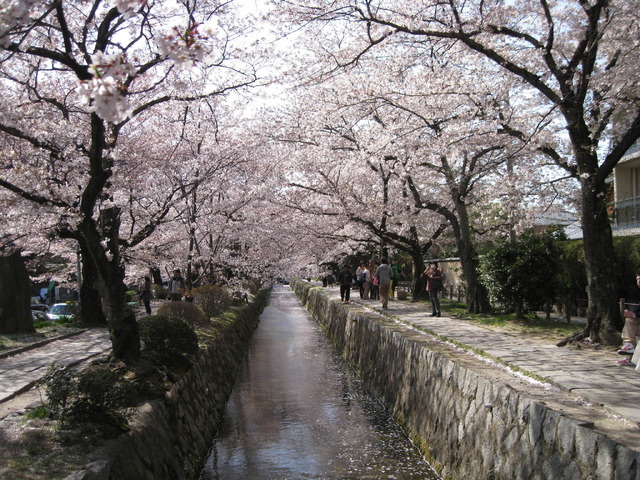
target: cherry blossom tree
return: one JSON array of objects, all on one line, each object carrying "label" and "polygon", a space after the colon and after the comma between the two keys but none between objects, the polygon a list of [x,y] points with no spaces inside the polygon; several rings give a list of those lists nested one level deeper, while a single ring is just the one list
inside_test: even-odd
[{"label": "cherry blossom tree", "polygon": [[[332,260],[373,248],[383,257],[394,251],[406,253],[413,259],[415,272],[421,273],[424,269],[424,258],[434,242],[447,228],[438,220],[414,207],[412,198],[401,174],[403,168],[398,158],[403,148],[400,142],[392,144],[397,138],[372,114],[370,105],[360,104],[348,106],[344,99],[352,93],[337,94],[336,85],[324,84],[313,91],[302,91],[295,97],[302,103],[291,105],[291,111],[279,110],[271,138],[274,143],[287,153],[280,176],[281,194],[276,197],[281,204],[312,219],[318,232],[341,247],[332,249]],[[314,105],[315,113],[311,114],[307,105]]]},{"label": "cherry blossom tree", "polygon": [[[200,114],[189,121],[182,121],[175,124],[189,124],[193,127],[181,134],[180,144],[174,145],[170,156],[180,160],[175,162],[164,162],[162,177],[166,186],[173,185],[180,193],[179,201],[174,202],[167,221],[158,226],[153,238],[130,250],[131,263],[159,264],[182,269],[194,287],[202,283],[225,283],[237,290],[245,290],[245,278],[268,281],[268,277],[289,276],[292,270],[299,270],[301,262],[308,263],[308,244],[302,244],[306,228],[290,210],[286,211],[273,200],[280,185],[274,183],[277,179],[277,158],[269,153],[263,144],[264,122],[238,116],[227,110],[241,111],[236,104],[217,108],[216,121],[203,122],[201,130],[195,125],[203,118]],[[184,119],[192,113],[183,112]],[[213,133],[209,127],[217,125]]]},{"label": "cherry blossom tree", "polygon": [[[324,215],[345,215],[385,245],[410,254],[414,261],[414,270],[419,273],[424,270],[424,258],[436,239],[446,230],[452,229],[462,263],[471,312],[488,312],[489,304],[486,291],[479,282],[476,242],[480,236],[502,226],[487,222],[486,212],[498,210],[494,207],[508,195],[510,204],[522,201],[528,189],[505,189],[506,177],[512,183],[516,152],[521,173],[533,162],[520,143],[502,131],[501,122],[504,117],[514,118],[517,110],[510,104],[508,83],[504,76],[494,75],[489,85],[482,67],[475,72],[452,61],[459,53],[451,48],[447,55],[432,61],[428,67],[410,63],[401,66],[377,58],[359,58],[357,64],[337,76],[323,78],[300,89],[298,95],[307,97],[306,103],[298,108],[303,112],[289,121],[291,132],[280,137],[281,141],[298,146],[298,150],[317,150],[306,159],[295,157],[296,165],[310,165],[293,185],[320,199],[316,211]],[[381,215],[357,194],[381,187],[379,203]],[[398,59],[401,53],[390,47],[381,56]],[[421,222],[431,226],[431,233],[424,238],[425,229]],[[389,197],[390,190],[400,194],[392,203]],[[320,63],[324,54],[323,50],[312,58]],[[432,215],[419,215],[415,209],[432,212]],[[418,296],[421,285],[416,281],[414,296]],[[400,226],[397,230],[387,226],[392,222]],[[311,104],[317,113],[309,114]],[[340,167],[327,166],[327,161]]]},{"label": "cherry blossom tree", "polygon": [[175,111],[186,103],[205,101],[250,84],[256,79],[254,69],[239,57],[243,55],[234,45],[233,21],[223,24],[222,17],[234,14],[225,3],[216,1],[152,2],[134,0],[110,2],[79,1],[10,2],[0,12],[0,76],[5,92],[1,106],[0,132],[3,144],[12,145],[7,155],[3,155],[0,186],[34,204],[55,210],[57,217],[56,235],[78,241],[84,261],[93,264],[109,307],[108,320],[112,332],[113,356],[134,363],[139,354],[139,340],[134,314],[126,304],[122,250],[121,227],[126,224],[134,229],[124,244],[134,245],[153,233],[156,224],[166,217],[169,205],[180,193],[166,192],[164,199],[155,199],[157,209],[143,217],[147,222],[130,223],[124,209],[136,203],[139,210],[143,210],[142,195],[131,204],[120,181],[122,170],[144,172],[143,159],[131,155],[132,147],[125,140],[142,134],[169,142],[161,130],[153,130],[154,115],[161,109]]},{"label": "cherry blossom tree", "polygon": [[[246,210],[251,208],[251,203],[261,200],[260,183],[256,177],[262,175],[260,166],[242,151],[221,148],[214,154],[210,154],[205,168],[196,170],[189,184],[183,183],[182,201],[174,207],[176,211],[176,220],[184,230],[188,245],[180,259],[186,264],[187,288],[192,288],[192,279],[208,278],[208,283],[218,283],[223,279],[228,280],[229,272],[242,270],[244,274],[250,274],[242,265],[242,253],[251,242],[255,233],[246,218]],[[234,145],[231,140],[225,145]]]},{"label": "cherry blossom tree", "polygon": [[[397,143],[404,141],[403,176],[417,208],[427,209],[442,216],[454,234],[465,280],[469,312],[486,313],[490,307],[486,291],[479,281],[479,267],[476,242],[482,230],[490,231],[492,226],[474,221],[495,196],[495,186],[501,179],[504,166],[513,150],[508,139],[501,138],[496,127],[496,106],[503,108],[504,100],[495,84],[491,90],[482,84],[481,79],[469,78],[467,84],[456,77],[456,68],[438,70],[435,76],[420,75],[420,82],[410,78],[411,73],[404,74],[402,81],[403,88],[390,89],[388,80],[383,86],[387,90],[376,95],[376,115],[379,120],[400,116],[403,125],[396,127]],[[453,84],[450,78],[457,78]]]},{"label": "cherry blossom tree", "polygon": [[550,2],[546,0],[506,2],[463,1],[349,0],[332,2],[300,0],[290,10],[296,20],[320,22],[324,27],[329,21],[338,24],[335,30],[344,34],[340,44],[324,45],[334,63],[334,70],[355,65],[363,58],[388,45],[404,48],[407,57],[417,58],[423,63],[455,45],[463,45],[468,52],[459,62],[470,65],[488,60],[513,78],[521,93],[518,101],[527,106],[530,112],[529,122],[510,123],[505,117],[502,129],[546,156],[580,184],[581,196],[581,217],[588,284],[588,325],[577,338],[589,337],[594,341],[616,342],[619,338],[615,331],[620,324],[614,280],[615,265],[612,237],[606,206],[607,178],[624,153],[640,135],[639,85],[635,76],[636,51],[640,37],[636,3],[625,0],[605,0]]}]

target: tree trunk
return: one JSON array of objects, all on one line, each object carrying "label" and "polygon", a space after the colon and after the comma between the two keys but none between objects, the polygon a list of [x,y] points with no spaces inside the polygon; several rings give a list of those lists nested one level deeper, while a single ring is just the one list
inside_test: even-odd
[{"label": "tree trunk", "polygon": [[[107,288],[108,322],[111,334],[112,350],[112,358],[121,359],[129,365],[134,364],[139,360],[141,347],[138,326],[134,311],[126,302],[126,284],[122,281],[115,281]],[[114,277],[121,275],[114,271]]]},{"label": "tree trunk", "polygon": [[457,216],[458,228],[453,228],[456,235],[458,248],[464,279],[467,289],[467,313],[489,313],[491,308],[488,298],[488,293],[485,287],[481,283],[479,279],[479,263],[477,253],[472,239],[467,208],[465,202],[457,201],[455,207]]},{"label": "tree trunk", "polygon": [[30,279],[19,250],[14,249],[0,251],[0,333],[10,334],[15,333],[26,333],[35,331],[31,311]]},{"label": "tree trunk", "polygon": [[[133,309],[126,303],[126,286],[124,282],[125,274],[121,256],[119,239],[120,221],[120,209],[115,207],[100,209],[98,203],[102,196],[112,174],[113,159],[105,155],[105,149],[107,136],[104,122],[94,112],[91,116],[91,134],[92,140],[89,156],[90,177],[82,195],[80,206],[82,218],[77,227],[75,237],[85,249],[84,253],[95,267],[107,305],[107,323],[111,334],[112,350],[111,356],[124,361],[128,364],[135,364],[140,358],[140,342],[138,326]],[[96,208],[99,213],[98,220],[94,219]]]},{"label": "tree trunk", "polygon": [[524,319],[524,313],[523,315],[524,308],[523,303],[522,301],[518,301],[515,305],[514,309],[515,311],[515,315],[516,319]]},{"label": "tree trunk", "polygon": [[480,282],[478,273],[479,263],[474,248],[470,251],[459,248],[462,269],[467,291],[467,313],[485,314],[490,312],[491,308],[488,298],[488,292],[484,285]]},{"label": "tree trunk", "polygon": [[415,278],[412,295],[412,302],[416,302],[421,300],[426,297],[425,286],[425,281],[421,278],[421,274],[424,272],[425,268],[423,257],[421,252],[413,252],[412,255],[413,265],[413,269],[415,273],[414,278]]},{"label": "tree trunk", "polygon": [[[139,360],[141,350],[138,326],[134,311],[126,302],[126,285],[124,281],[125,273],[121,261],[118,242],[120,210],[114,207],[103,211],[99,220],[102,232],[98,231],[96,222],[91,218],[85,218],[80,225],[80,232],[88,252],[95,265],[101,281],[104,286],[104,293],[108,311],[107,320],[111,335],[112,349],[112,358],[120,359],[129,365],[134,364]],[[102,238],[107,238],[107,252],[101,243]],[[111,258],[107,257],[106,252],[110,253]]]},{"label": "tree trunk", "polygon": [[616,276],[617,266],[614,252],[612,234],[604,200],[593,193],[591,186],[583,185],[582,227],[584,236],[583,244],[584,248],[588,298],[587,323],[584,333],[597,343],[616,344],[620,342],[620,331],[622,327],[622,321],[617,301]]},{"label": "tree trunk", "polygon": [[556,345],[563,346],[571,342],[589,338],[595,343],[601,343],[615,345],[620,343],[620,332],[623,324],[617,300],[616,276],[617,264],[614,253],[612,233],[606,207],[605,195],[601,194],[604,185],[599,188],[592,183],[591,176],[581,181],[582,203],[582,211],[581,224],[583,231],[583,243],[587,281],[587,294],[588,298],[587,317],[587,324],[582,332],[569,336]]},{"label": "tree trunk", "polygon": [[82,271],[82,282],[80,288],[80,308],[79,312],[80,322],[83,325],[92,325],[107,326],[107,319],[102,308],[102,300],[101,289],[99,283],[99,278],[97,270],[86,248],[81,247]]}]

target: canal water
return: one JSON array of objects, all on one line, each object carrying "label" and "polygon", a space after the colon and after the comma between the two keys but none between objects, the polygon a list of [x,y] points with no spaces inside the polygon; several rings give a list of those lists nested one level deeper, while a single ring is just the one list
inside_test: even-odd
[{"label": "canal water", "polygon": [[433,479],[439,478],[369,390],[341,358],[288,286],[275,286],[255,332],[248,353],[227,406],[221,427],[208,455],[200,480],[261,479]]}]

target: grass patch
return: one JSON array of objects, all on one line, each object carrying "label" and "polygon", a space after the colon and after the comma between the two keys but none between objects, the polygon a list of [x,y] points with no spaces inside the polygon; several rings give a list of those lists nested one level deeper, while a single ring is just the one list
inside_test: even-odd
[{"label": "grass patch", "polygon": [[26,418],[30,420],[33,419],[43,419],[48,417],[50,412],[48,408],[44,405],[40,405],[30,410],[25,414]]},{"label": "grass patch", "polygon": [[451,317],[471,321],[489,327],[503,328],[520,333],[535,335],[563,337],[581,331],[584,327],[578,324],[570,324],[558,320],[542,318],[534,314],[530,314],[521,319],[516,318],[514,313],[471,314],[466,311],[467,307],[465,303],[449,301],[445,299],[441,299],[442,310],[446,315]]},{"label": "grass patch", "polygon": [[584,326],[576,324],[571,324],[561,323],[556,321],[543,319],[534,319],[532,320],[514,320],[513,323],[516,328],[522,332],[537,335],[543,335],[541,334],[564,336],[581,331],[583,330]]}]

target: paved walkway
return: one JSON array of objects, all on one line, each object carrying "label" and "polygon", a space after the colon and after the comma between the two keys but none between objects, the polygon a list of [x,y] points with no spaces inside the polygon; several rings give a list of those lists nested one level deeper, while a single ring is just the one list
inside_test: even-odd
[{"label": "paved walkway", "polygon": [[[513,333],[492,330],[474,323],[445,317],[431,317],[431,304],[392,300],[386,313],[400,322],[410,324],[451,340],[483,351],[492,357],[503,361],[524,371],[539,375],[561,389],[574,393],[593,405],[601,405],[610,411],[633,422],[640,428],[640,373],[632,366],[621,366],[615,363],[621,357],[614,348],[604,348],[600,350],[557,347],[553,341],[539,340]],[[381,311],[381,302],[377,300],[362,301],[356,291],[352,291],[351,302]],[[338,288],[327,288],[331,296],[340,301]]]},{"label": "paved walkway", "polygon": [[62,339],[53,341],[42,346],[5,358],[0,359],[0,403],[7,401],[18,395],[31,389],[35,383],[43,377],[53,362],[63,365],[74,365],[91,357],[110,350],[111,346],[108,330],[102,327],[85,331],[79,334]]}]

